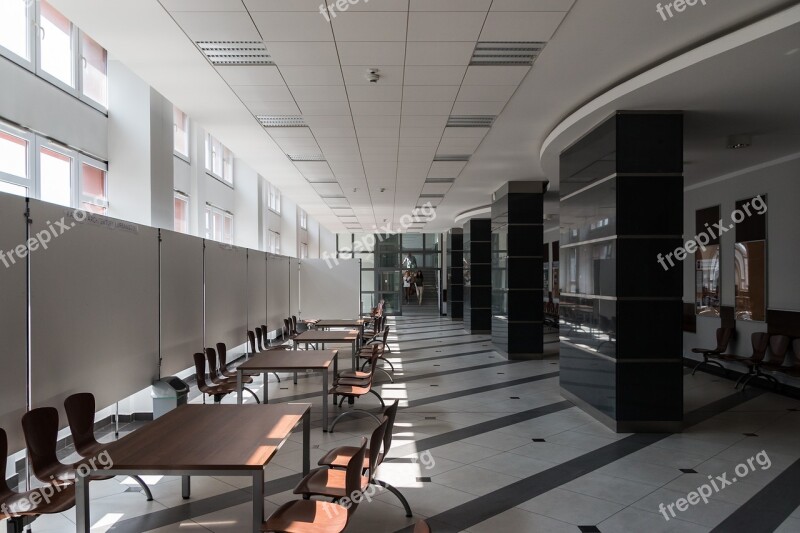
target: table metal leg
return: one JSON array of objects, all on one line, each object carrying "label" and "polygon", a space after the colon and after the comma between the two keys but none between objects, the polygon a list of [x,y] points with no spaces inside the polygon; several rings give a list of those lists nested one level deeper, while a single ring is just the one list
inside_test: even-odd
[{"label": "table metal leg", "polygon": [[307,475],[310,471],[310,436],[311,430],[310,409],[305,412],[303,416],[303,476]]},{"label": "table metal leg", "polygon": [[268,372],[264,372],[263,375],[264,386],[263,391],[263,404],[268,404]]},{"label": "table metal leg", "polygon": [[77,476],[75,488],[76,504],[76,531],[79,533],[89,533],[91,523],[90,519],[89,496],[89,480],[88,476]]},{"label": "table metal leg", "polygon": [[237,369],[237,383],[236,387],[237,397],[237,404],[241,405],[243,402],[243,378],[242,371]]},{"label": "table metal leg", "polygon": [[263,468],[253,472],[252,488],[253,520],[253,526],[252,531],[255,533],[260,533],[262,524],[264,520],[264,471]]},{"label": "table metal leg", "polygon": [[[334,384],[338,378],[338,351],[337,351],[333,358],[333,374]],[[337,400],[337,395],[333,394],[333,403],[335,407]],[[327,431],[327,426],[326,424],[325,430]]]},{"label": "table metal leg", "polygon": [[322,405],[323,427],[323,431],[328,432],[328,369],[323,369],[322,378],[323,385],[322,386]]},{"label": "table metal leg", "polygon": [[191,496],[191,477],[187,475],[182,475],[182,499],[189,499]]}]

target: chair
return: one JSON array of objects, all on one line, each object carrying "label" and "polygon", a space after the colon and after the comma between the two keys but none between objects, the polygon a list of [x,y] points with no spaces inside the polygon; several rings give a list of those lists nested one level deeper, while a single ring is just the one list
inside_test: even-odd
[{"label": "chair", "polygon": [[[373,354],[377,351],[379,360],[383,358],[383,346],[379,344],[374,344],[370,347],[362,348],[358,356],[360,358],[366,359],[362,366],[362,370],[348,370],[341,371],[337,377],[347,379],[355,379],[362,380],[367,379],[370,373],[363,370],[368,365]],[[375,371],[380,371],[388,377],[390,382],[395,383],[392,375],[382,367],[378,367]]]},{"label": "chair", "polygon": [[[217,360],[217,351],[213,348],[206,348],[206,356],[208,364],[208,374],[211,381],[214,385],[231,385],[235,391],[236,384],[236,380],[223,375],[218,371]],[[255,399],[258,404],[260,401],[255,393],[247,387],[243,386],[243,390],[251,394]],[[248,376],[243,376],[243,383],[252,383],[253,381],[252,377]]]},{"label": "chair", "polygon": [[[349,403],[354,403],[355,399],[370,393],[374,395],[379,399],[381,406],[385,408],[385,404],[383,398],[372,387],[378,354],[376,350],[371,361],[371,372],[366,380],[339,379],[329,391],[335,398],[341,396],[339,404],[340,408],[346,398]],[[342,418],[361,412],[366,414],[374,419],[380,424],[382,420],[368,411],[359,409],[352,409],[339,414],[334,420],[329,429],[329,433],[333,432],[336,425]]]},{"label": "chair", "polygon": [[297,328],[297,318],[294,314],[290,317],[290,321],[292,328],[292,334],[296,336],[297,335],[299,335],[299,332]]},{"label": "chair", "polygon": [[204,394],[213,396],[215,403],[219,403],[222,397],[235,391],[236,384],[227,383],[218,385],[210,385],[205,381],[206,371],[206,354],[198,352],[194,354],[195,367],[196,371],[195,377],[199,391]]},{"label": "chair", "polygon": [[[9,520],[7,529],[8,533],[22,533],[38,516],[46,514],[59,514],[75,506],[75,491],[73,486],[48,483],[45,487],[21,493],[16,492],[9,487],[6,478],[6,458],[8,454],[8,440],[6,431],[0,427],[0,520]],[[46,500],[41,498],[45,493],[49,494]],[[39,498],[31,497],[38,493]]]},{"label": "chair", "polygon": [[791,366],[782,367],[777,370],[791,377],[800,377],[800,339],[795,339],[792,343],[793,351],[795,358],[795,364]]},{"label": "chair", "polygon": [[291,320],[290,318],[284,318],[284,326],[285,334],[284,339],[289,338],[287,339],[293,342],[297,335],[293,333],[292,329]]},{"label": "chair", "polygon": [[785,369],[784,365],[791,341],[790,337],[783,335],[774,335],[769,338],[769,343],[770,357],[768,361],[761,360],[758,364],[754,365],[751,376],[745,381],[742,390],[744,391],[748,383],[754,379],[761,377],[772,383],[776,389],[780,389],[780,382],[773,376],[769,374],[765,374],[763,370],[774,372],[781,372]]},{"label": "chair", "polygon": [[721,354],[715,357],[720,360],[738,363],[747,367],[747,372],[742,374],[737,381],[735,385],[736,390],[742,382],[746,382],[756,375],[758,367],[765,357],[769,344],[769,334],[765,332],[756,332],[751,335],[752,354],[748,357],[729,354]]},{"label": "chair", "polygon": [[386,318],[381,316],[382,317],[376,317],[373,323],[373,332],[365,332],[362,337],[363,341],[365,345],[376,341],[380,339],[380,335],[382,334]]},{"label": "chair", "polygon": [[[230,378],[236,378],[236,372],[227,369],[226,345],[223,343],[217,343],[217,349],[220,365],[220,371],[223,376]],[[256,342],[256,338],[253,331],[248,331],[248,340],[250,344],[252,353],[255,354],[265,350],[261,346],[261,341],[260,328],[256,327],[256,332],[260,333],[258,336],[259,341],[257,346]],[[243,383],[253,383],[252,377],[244,374],[243,379]],[[275,372],[273,372],[278,382],[281,382],[279,375]]]},{"label": "chair", "polygon": [[716,365],[727,372],[724,366],[718,361],[708,359],[710,355],[719,355],[726,351],[733,334],[733,328],[723,327],[716,330],[717,345],[714,349],[700,348],[696,348],[692,349],[692,353],[703,355],[703,359],[694,367],[692,374],[693,376],[702,365],[712,364]]},{"label": "chair", "polygon": [[255,335],[257,342],[253,341],[253,353],[257,353],[263,350],[264,348],[262,330],[260,326],[255,326]]},{"label": "chair", "polygon": [[75,483],[77,464],[62,464],[56,456],[57,437],[59,426],[59,418],[58,411],[52,407],[33,408],[22,416],[22,426],[32,471],[36,478],[45,483],[57,485],[66,485]]},{"label": "chair", "polygon": [[[318,465],[341,469],[346,467],[351,457],[358,451],[358,447],[348,446],[341,446],[331,450],[323,457],[319,460]],[[383,451],[377,455],[377,461],[375,469],[386,459],[391,448],[393,428],[397,413],[399,404],[399,400],[395,400],[384,412],[384,416],[388,421],[383,440]],[[371,482],[385,488],[394,494],[402,503],[406,512],[406,517],[412,517],[412,512],[409,503],[397,488],[386,482],[376,479],[373,473],[371,475]],[[369,467],[365,459],[363,466],[364,470]],[[369,448],[372,449],[372,443]]]},{"label": "chair", "polygon": [[[97,441],[94,432],[94,420],[96,409],[95,396],[91,393],[77,393],[65,398],[64,405],[75,449],[82,458],[91,459],[96,457],[105,450],[105,445]],[[129,476],[140,485],[148,501],[152,501],[153,497],[148,485],[137,475]]]},{"label": "chair", "polygon": [[[385,351],[390,349],[387,342],[390,326],[386,326],[383,331],[383,334],[379,344],[373,343],[373,346],[380,346],[380,353],[378,358],[388,364],[391,369],[392,373],[394,373],[395,369],[392,363],[385,356]],[[362,372],[367,365],[368,365],[371,358],[371,353],[364,353],[363,349],[358,353],[358,358],[364,360],[364,362],[361,367]],[[393,378],[385,369],[380,369],[393,381]]]},{"label": "chair", "polygon": [[306,533],[341,533],[346,527],[361,500],[360,496],[362,483],[361,467],[366,453],[367,439],[362,437],[362,442],[358,451],[348,463],[345,476],[345,492],[348,496],[346,511],[342,505],[335,503],[312,500],[296,500],[285,504],[278,508],[262,525],[261,530],[265,532]]}]

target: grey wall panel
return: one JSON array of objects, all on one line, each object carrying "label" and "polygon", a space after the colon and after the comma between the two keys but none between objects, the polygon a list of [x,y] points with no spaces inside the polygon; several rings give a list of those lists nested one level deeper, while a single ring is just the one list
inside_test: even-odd
[{"label": "grey wall panel", "polygon": [[0,309],[0,337],[3,341],[3,349],[0,353],[0,363],[2,367],[0,374],[0,424],[8,433],[10,451],[14,452],[25,447],[20,427],[20,419],[26,410],[27,400],[27,288],[26,277],[27,261],[18,257],[12,250],[26,241],[25,199],[5,194],[0,194],[0,268],[0,294],[2,298]]},{"label": "grey wall panel", "polygon": [[[98,410],[149,386],[158,373],[158,241],[156,229],[90,214],[81,222],[75,219],[71,209],[31,200],[32,234],[57,232],[46,249],[39,249],[31,255],[31,391],[33,407],[52,406],[63,409],[63,399],[74,392],[89,391],[96,394]],[[58,225],[62,221],[68,229]]]},{"label": "grey wall panel", "polygon": [[205,345],[212,348],[217,342],[223,342],[230,348],[246,343],[247,311],[247,262],[246,249],[231,246],[211,241],[205,241],[205,288],[206,322]]},{"label": "grey wall panel", "polygon": [[267,323],[267,266],[265,253],[253,250],[248,250],[247,292],[248,310],[248,329],[253,330],[256,326],[260,326]]},{"label": "grey wall panel", "polygon": [[340,259],[338,265],[328,262],[323,259],[302,259],[300,266],[300,317],[308,319],[316,318],[325,319],[342,319],[358,317],[360,312],[360,287],[361,265],[359,259]]},{"label": "grey wall panel", "polygon": [[193,366],[193,353],[203,350],[203,323],[204,317],[203,290],[203,239],[170,231],[162,230],[161,255],[161,376],[172,375]]},{"label": "grey wall panel", "polygon": [[300,303],[299,299],[300,295],[299,292],[300,276],[299,272],[300,266],[300,260],[296,258],[290,258],[289,263],[290,291],[290,295],[289,299],[290,303],[290,315],[297,316],[299,315]]},{"label": "grey wall panel", "polygon": [[268,317],[267,324],[270,331],[278,330],[283,327],[283,319],[287,318],[290,314],[290,283],[289,258],[270,254],[268,254],[267,263],[267,305]]}]

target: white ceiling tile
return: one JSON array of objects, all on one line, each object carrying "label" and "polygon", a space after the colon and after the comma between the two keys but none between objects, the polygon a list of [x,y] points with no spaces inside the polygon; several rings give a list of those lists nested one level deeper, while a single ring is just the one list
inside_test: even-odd
[{"label": "white ceiling tile", "polygon": [[401,112],[401,101],[391,102],[362,102],[352,101],[352,97],[350,104],[353,115],[395,115],[399,116]]},{"label": "white ceiling tile", "polygon": [[400,133],[402,137],[432,137],[441,136],[443,132],[444,128],[424,128],[402,127]]},{"label": "white ceiling tile", "polygon": [[457,115],[499,115],[505,106],[506,102],[472,102],[456,101],[453,107],[452,114]]},{"label": "white ceiling tile", "polygon": [[393,102],[402,100],[402,86],[396,85],[384,85],[371,84],[367,85],[349,85],[347,88],[347,93],[352,102]]},{"label": "white ceiling tile", "polygon": [[340,60],[342,66],[375,65],[405,65],[406,42],[356,42],[338,41],[337,46]]},{"label": "white ceiling tile", "polygon": [[339,162],[335,163],[331,163],[330,166],[335,173],[350,174],[363,174],[363,167],[360,162]]},{"label": "white ceiling tile", "polygon": [[312,140],[314,138],[310,129],[306,127],[271,127],[269,128],[265,128],[268,134],[274,139],[294,138],[297,139],[307,139]]},{"label": "white ceiling tile", "polygon": [[492,0],[410,0],[410,11],[481,11],[486,12],[492,3]]},{"label": "white ceiling tile", "polygon": [[304,117],[305,123],[313,129],[318,128],[352,128],[353,126],[352,118],[349,116],[329,116],[321,115],[323,116],[305,115]]},{"label": "white ceiling tile", "polygon": [[316,13],[312,12],[254,12],[250,13],[265,42],[280,41],[312,42],[317,41],[333,41],[333,35],[330,25],[318,11]]},{"label": "white ceiling tile", "polygon": [[243,101],[251,112],[256,115],[300,115],[300,110],[294,102],[272,102],[250,101],[243,99]]},{"label": "white ceiling tile", "polygon": [[294,98],[285,85],[261,86],[248,85],[246,86],[232,86],[233,91],[244,101],[255,102],[294,102]]},{"label": "white ceiling tile", "polygon": [[468,65],[475,47],[475,42],[408,42],[406,46],[406,65]]},{"label": "white ceiling tile", "polygon": [[380,162],[365,162],[364,167],[366,174],[368,180],[382,177],[389,178],[395,177],[397,172],[397,162],[391,162],[384,164]]},{"label": "white ceiling tile", "polygon": [[164,8],[171,12],[180,11],[215,11],[219,12],[230,11],[245,11],[245,7],[240,0],[159,0]]},{"label": "white ceiling tile", "polygon": [[355,130],[353,126],[347,127],[315,127],[311,129],[320,143],[322,139],[342,137],[351,138],[355,138],[356,136]]},{"label": "white ceiling tile", "polygon": [[288,66],[279,68],[288,86],[299,85],[339,85],[343,84],[340,68],[335,66]]},{"label": "white ceiling tile", "polygon": [[434,161],[427,177],[432,178],[444,179],[457,178],[459,174],[463,171],[467,163],[466,161]]},{"label": "white ceiling tile", "polygon": [[408,41],[477,41],[486,15],[480,12],[411,12],[409,16],[408,29]]},{"label": "white ceiling tile", "polygon": [[357,131],[362,128],[400,128],[400,116],[398,112],[398,115],[386,116],[356,115],[353,117]]},{"label": "white ceiling tile", "polygon": [[348,6],[345,10],[354,11],[408,11],[408,0],[379,0],[367,1],[361,0],[359,1],[350,2]]},{"label": "white ceiling tile", "polygon": [[418,86],[407,86],[403,88],[403,101],[433,102],[454,102],[456,98],[459,89],[459,85],[449,86]]},{"label": "white ceiling tile", "polygon": [[245,12],[176,12],[171,15],[192,41],[233,40],[261,41],[261,38],[249,15]]},{"label": "white ceiling tile", "polygon": [[497,86],[519,85],[525,77],[530,69],[528,66],[486,66],[480,65],[468,67],[463,85]]},{"label": "white ceiling tile", "polygon": [[388,127],[356,127],[356,130],[358,137],[382,137],[384,138],[389,137],[398,138],[400,128]]},{"label": "white ceiling tile", "polygon": [[279,139],[274,139],[276,143],[285,153],[318,153],[321,151],[317,143],[314,139],[278,138]]},{"label": "white ceiling tile", "polygon": [[330,197],[331,196],[343,196],[343,191],[338,183],[317,183],[312,185],[316,192],[322,196]]},{"label": "white ceiling tile", "polygon": [[322,176],[328,176],[333,177],[333,173],[330,168],[327,162],[321,161],[317,161],[313,162],[295,162],[294,164],[299,171],[305,175]]},{"label": "white ceiling tile", "polygon": [[357,140],[354,138],[318,138],[318,144],[324,149],[348,149],[357,151],[359,146]]},{"label": "white ceiling tile", "polygon": [[245,5],[249,11],[312,11],[319,14],[319,6],[322,0],[293,0],[289,1],[285,0],[243,0]]},{"label": "white ceiling tile", "polygon": [[406,41],[407,12],[350,12],[339,13],[332,21],[333,30],[337,41]]},{"label": "white ceiling tile", "polygon": [[496,86],[488,86],[466,85],[462,86],[458,94],[457,101],[500,101],[507,102],[517,89],[518,85]]},{"label": "white ceiling tile", "polygon": [[398,152],[397,141],[392,139],[389,139],[393,141],[393,146],[368,146],[360,145],[360,150],[362,154],[381,155],[392,155],[396,156]]},{"label": "white ceiling tile", "polygon": [[355,155],[348,153],[341,154],[328,151],[324,152],[326,158],[329,163],[332,163],[340,161],[359,162],[361,161],[360,155],[355,153]]},{"label": "white ceiling tile", "polygon": [[450,127],[445,129],[442,139],[469,138],[478,138],[482,139],[490,130],[490,128],[462,127]]},{"label": "white ceiling tile", "polygon": [[434,115],[447,117],[450,113],[453,103],[452,101],[430,102],[422,102],[405,100],[403,103],[402,110],[402,116],[416,116],[414,115],[430,116]]},{"label": "white ceiling tile", "polygon": [[343,116],[351,115],[350,114],[349,102],[315,102],[307,101],[305,102],[297,102],[303,115],[314,115],[318,116],[322,115]]},{"label": "white ceiling tile", "polygon": [[366,164],[373,163],[396,163],[398,157],[396,151],[393,153],[366,153],[362,152],[362,161]]},{"label": "white ceiling tile", "polygon": [[[368,65],[363,66],[343,66],[342,70],[346,84],[351,85],[383,86],[390,85],[403,85],[403,66]],[[367,78],[370,68],[377,68],[381,79],[375,84],[371,83]]]},{"label": "white ceiling tile", "polygon": [[449,183],[425,183],[422,190],[421,194],[446,194],[453,185]]},{"label": "white ceiling tile", "polygon": [[423,86],[438,85],[453,86],[460,85],[464,77],[467,66],[406,66],[405,71],[404,86]]},{"label": "white ceiling tile", "polygon": [[448,118],[446,115],[424,115],[422,116],[403,116],[401,124],[404,127],[438,128],[444,128],[447,122]]},{"label": "white ceiling tile", "polygon": [[273,42],[266,42],[267,49],[276,64],[281,67],[286,66],[338,66],[339,62],[335,43],[331,42]]},{"label": "white ceiling tile", "polygon": [[552,37],[566,15],[566,12],[490,12],[480,35],[480,41],[549,41]]},{"label": "white ceiling tile", "polygon": [[437,148],[440,142],[440,137],[426,138],[417,138],[419,137],[412,138],[404,137],[399,140],[399,147],[430,147]]},{"label": "white ceiling tile", "polygon": [[491,11],[512,11],[516,12],[531,11],[568,11],[573,5],[575,0],[494,0],[491,7]]},{"label": "white ceiling tile", "polygon": [[343,85],[323,86],[318,86],[308,85],[306,86],[293,86],[289,87],[292,96],[299,102],[347,102],[347,94]]},{"label": "white ceiling tile", "polygon": [[398,175],[408,176],[419,175],[426,176],[429,170],[430,166],[430,162],[426,163],[414,162],[410,161],[398,162]]},{"label": "white ceiling tile", "polygon": [[440,144],[437,153],[441,155],[447,155],[470,154],[476,150],[482,141],[480,138],[466,138],[462,139],[443,139]]},{"label": "white ceiling tile", "polygon": [[219,66],[216,69],[229,85],[285,85],[280,73],[276,66]]},{"label": "white ceiling tile", "polygon": [[398,153],[398,159],[404,161],[422,161],[431,162],[436,153],[436,147],[400,147]]}]

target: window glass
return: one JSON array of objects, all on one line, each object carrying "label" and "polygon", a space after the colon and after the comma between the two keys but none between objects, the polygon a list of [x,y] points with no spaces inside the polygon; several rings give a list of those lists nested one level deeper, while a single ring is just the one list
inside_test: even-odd
[{"label": "window glass", "polygon": [[104,170],[89,164],[83,163],[81,166],[81,186],[82,208],[98,214],[106,214],[107,210],[106,181],[106,173]]},{"label": "window glass", "polygon": [[41,148],[40,157],[40,199],[44,201],[67,206],[71,205],[72,158],[58,152],[45,148]]},{"label": "window glass", "polygon": [[69,86],[74,87],[72,36],[72,23],[46,2],[42,0],[40,7],[41,11],[40,22],[40,43],[41,69]]},{"label": "window glass", "polygon": [[223,180],[231,184],[233,183],[233,165],[234,157],[232,152],[228,149],[223,147],[223,165],[222,174]]},{"label": "window glass", "polygon": [[300,258],[303,259],[308,258],[308,245],[305,243],[301,243],[300,248]]},{"label": "window glass", "polygon": [[735,307],[736,319],[740,320],[761,321],[766,321],[766,294],[767,262],[766,241],[756,241],[735,243],[735,291],[736,296]]},{"label": "window glass", "polygon": [[0,192],[5,193],[12,194],[20,196],[27,196],[27,188],[22,186],[0,181]]},{"label": "window glass", "polygon": [[307,213],[301,209],[300,214],[300,225],[301,229],[307,229]]},{"label": "window glass", "polygon": [[173,108],[174,131],[174,151],[179,154],[185,157],[189,158],[189,133],[188,116],[176,107]]},{"label": "window glass", "polygon": [[178,232],[188,234],[189,232],[189,200],[186,196],[176,192],[174,198],[174,230]]},{"label": "window glass", "polygon": [[720,245],[707,245],[705,250],[697,250],[695,254],[696,268],[696,313],[700,316],[709,316],[716,317],[720,316]]},{"label": "window glass", "polygon": [[281,205],[281,201],[280,192],[277,188],[270,184],[268,188],[268,208],[276,213],[280,213]]},{"label": "window glass", "polygon": [[107,108],[107,53],[105,49],[87,35],[82,33],[82,47],[83,91],[84,95]]},{"label": "window glass", "polygon": [[21,57],[28,60],[30,59],[29,47],[28,40],[29,36],[28,9],[28,2],[20,0],[0,0],[0,45]]},{"label": "window glass", "polygon": [[27,159],[28,141],[10,134],[0,131],[0,173],[4,173],[23,178],[28,178]]},{"label": "window glass", "polygon": [[223,219],[223,232],[222,241],[228,244],[233,244],[233,216],[229,214],[224,214]]}]

